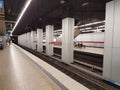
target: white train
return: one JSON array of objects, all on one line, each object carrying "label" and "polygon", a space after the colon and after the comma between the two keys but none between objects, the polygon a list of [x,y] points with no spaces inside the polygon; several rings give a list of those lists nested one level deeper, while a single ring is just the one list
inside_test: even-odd
[{"label": "white train", "polygon": [[[80,34],[73,40],[77,43],[76,44],[80,43],[79,44],[81,43],[86,46],[89,47],[102,47],[103,49],[104,45],[104,32],[95,32],[93,33],[86,33]],[[56,37],[56,42],[61,42],[62,40],[62,34],[58,37]]]},{"label": "white train", "polygon": [[93,33],[88,33],[80,34],[74,39],[79,43],[83,43],[83,45],[93,47],[104,47],[104,32],[97,32]]},{"label": "white train", "polygon": [[[74,33],[75,33],[77,29],[79,31],[76,33],[83,32],[80,34],[76,37],[75,36],[74,42],[76,42],[76,44],[81,43],[85,46],[92,47],[102,47],[103,49],[104,45],[104,35],[105,31],[104,33],[105,29],[105,21],[104,20],[102,21],[98,21],[82,25],[78,26],[75,27],[75,29]],[[58,30],[58,31],[57,33],[57,29],[55,33],[54,31],[55,35],[56,33],[60,35],[58,37],[54,37],[56,38],[56,42],[61,42],[62,40],[62,30]],[[91,32],[93,33],[90,33]]]}]

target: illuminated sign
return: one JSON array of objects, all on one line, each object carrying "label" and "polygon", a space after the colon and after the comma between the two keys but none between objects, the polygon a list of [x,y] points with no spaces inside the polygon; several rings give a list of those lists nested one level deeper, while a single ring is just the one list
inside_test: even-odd
[{"label": "illuminated sign", "polygon": [[4,1],[2,0],[0,0],[0,8],[4,8]]}]

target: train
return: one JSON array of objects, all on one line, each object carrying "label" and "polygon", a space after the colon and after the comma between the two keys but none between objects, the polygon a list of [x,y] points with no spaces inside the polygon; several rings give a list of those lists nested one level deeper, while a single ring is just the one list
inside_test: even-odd
[{"label": "train", "polygon": [[[104,34],[105,34],[105,32],[94,32],[94,33],[82,33],[78,35],[77,37],[75,37],[73,42],[75,42],[75,44],[81,44],[82,43],[84,46],[86,46],[86,47],[96,47],[96,48],[104,48]],[[61,42],[62,41],[62,34],[59,37],[53,37],[56,38],[54,39],[56,42]],[[55,39],[56,39],[56,40]]]}]

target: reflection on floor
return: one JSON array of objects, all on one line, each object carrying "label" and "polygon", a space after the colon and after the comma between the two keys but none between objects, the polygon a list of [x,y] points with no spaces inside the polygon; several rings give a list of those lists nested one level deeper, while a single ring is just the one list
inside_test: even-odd
[{"label": "reflection on floor", "polygon": [[14,46],[12,45],[6,48],[2,51],[0,51],[0,90],[60,90],[60,88],[51,80],[34,64],[29,60],[31,58],[29,58],[25,55],[18,49]]}]

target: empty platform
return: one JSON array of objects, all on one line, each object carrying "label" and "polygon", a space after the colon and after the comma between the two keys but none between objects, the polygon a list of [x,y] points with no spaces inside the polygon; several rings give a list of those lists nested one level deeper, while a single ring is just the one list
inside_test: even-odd
[{"label": "empty platform", "polygon": [[53,67],[43,61],[35,56],[17,46],[13,44],[2,51],[0,51],[0,90],[87,90],[89,89],[85,87],[69,77]]},{"label": "empty platform", "polygon": [[[75,47],[74,50],[77,51],[86,52],[96,54],[103,55],[104,53],[104,48],[99,48],[87,47],[83,48],[85,47],[81,48]],[[54,47],[59,48],[61,48],[61,46],[54,45]]]},{"label": "empty platform", "polygon": [[1,51],[0,52],[0,90],[60,90],[60,88],[54,83],[48,79],[47,80],[47,76],[37,67],[31,62],[27,56],[26,56],[15,47],[12,44],[11,46],[6,48],[5,50]]}]

